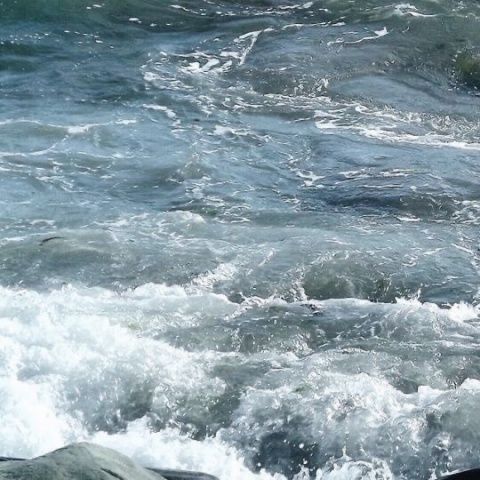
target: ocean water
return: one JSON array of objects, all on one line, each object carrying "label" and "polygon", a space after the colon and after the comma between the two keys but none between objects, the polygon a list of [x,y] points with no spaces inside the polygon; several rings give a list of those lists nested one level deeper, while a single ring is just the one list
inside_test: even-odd
[{"label": "ocean water", "polygon": [[382,0],[222,0],[0,0],[0,456],[36,456],[73,441],[89,440],[113,447],[150,466],[203,470],[225,480],[424,480],[480,464],[480,244],[480,97],[474,85],[460,76],[457,59],[480,49],[480,4],[475,0],[413,0],[405,4]]}]

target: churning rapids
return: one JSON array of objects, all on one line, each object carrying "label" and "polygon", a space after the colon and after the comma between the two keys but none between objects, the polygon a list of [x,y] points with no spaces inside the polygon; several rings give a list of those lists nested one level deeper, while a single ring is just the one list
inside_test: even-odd
[{"label": "churning rapids", "polygon": [[76,440],[89,440],[120,450],[146,465],[201,470],[225,480],[398,480],[428,480],[452,471],[480,465],[480,247],[480,95],[459,77],[456,58],[480,47],[480,4],[476,1],[315,0],[304,2],[266,0],[2,0],[0,10],[0,455],[34,456]]}]

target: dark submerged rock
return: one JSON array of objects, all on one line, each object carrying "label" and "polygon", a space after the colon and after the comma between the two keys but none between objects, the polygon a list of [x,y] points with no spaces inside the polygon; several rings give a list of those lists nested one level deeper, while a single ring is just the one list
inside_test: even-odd
[{"label": "dark submerged rock", "polygon": [[315,459],[318,455],[318,445],[309,443],[297,438],[290,438],[287,432],[273,432],[263,437],[260,444],[258,453],[255,458],[255,464],[258,470],[264,468],[269,472],[285,474],[290,478],[297,474],[303,466],[309,469],[312,475],[315,471]]},{"label": "dark submerged rock", "polygon": [[465,52],[458,55],[455,62],[455,68],[460,81],[469,87],[476,89],[480,89],[480,55],[468,52]]},{"label": "dark submerged rock", "polygon": [[73,444],[32,460],[25,460],[0,457],[0,480],[218,480],[211,476],[195,472],[186,472],[170,470],[148,469],[141,467],[125,456],[111,449],[87,443]]},{"label": "dark submerged rock", "polygon": [[473,469],[462,472],[457,473],[450,475],[445,476],[440,479],[441,480],[480,480],[480,468],[476,468],[478,469]]}]

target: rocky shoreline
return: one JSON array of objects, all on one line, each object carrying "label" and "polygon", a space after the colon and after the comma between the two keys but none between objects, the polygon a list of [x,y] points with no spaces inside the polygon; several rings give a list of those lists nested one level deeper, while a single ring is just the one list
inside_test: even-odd
[{"label": "rocky shoreline", "polygon": [[[215,477],[204,473],[143,467],[137,464],[127,457],[112,449],[88,443],[75,443],[54,451],[45,455],[30,460],[14,458],[0,457],[0,480],[219,480]],[[480,469],[474,469],[463,472],[456,473],[443,477],[438,480],[475,480],[480,479]]]},{"label": "rocky shoreline", "polygon": [[137,464],[127,457],[111,449],[88,443],[76,443],[39,457],[29,460],[0,457],[0,480],[19,480],[218,480],[214,477],[203,473],[149,468],[145,468]]}]

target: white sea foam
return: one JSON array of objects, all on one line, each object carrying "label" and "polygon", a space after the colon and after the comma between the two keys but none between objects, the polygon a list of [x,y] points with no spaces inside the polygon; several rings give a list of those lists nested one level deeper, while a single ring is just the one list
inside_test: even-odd
[{"label": "white sea foam", "polygon": [[169,429],[156,433],[152,432],[144,418],[131,423],[124,434],[110,435],[100,433],[93,436],[92,440],[101,444],[117,450],[132,457],[142,464],[154,467],[193,470],[201,471],[215,475],[222,480],[285,480],[282,475],[270,475],[265,472],[253,473],[246,467],[240,453],[233,448],[214,438],[208,438],[203,441],[196,441],[184,435],[173,429]]},{"label": "white sea foam", "polygon": [[[139,316],[157,317],[162,308],[178,310],[184,322],[188,317],[186,306],[196,294],[188,294],[180,287],[168,287],[160,285],[145,285],[122,295],[100,289],[76,289],[70,287],[47,294],[40,294],[26,290],[1,289],[0,312],[2,327],[0,338],[1,377],[0,384],[0,454],[15,456],[32,456],[44,453],[72,441],[89,440],[115,448],[150,466],[201,470],[217,475],[222,479],[279,479],[284,477],[250,473],[239,452],[216,439],[196,441],[172,428],[154,433],[145,418],[129,423],[126,432],[121,434],[89,433],[85,426],[91,422],[97,411],[101,415],[113,413],[146,382],[155,384],[151,407],[162,417],[168,410],[177,414],[185,402],[198,406],[209,397],[223,392],[224,386],[219,380],[210,380],[205,374],[209,362],[204,355],[190,354],[144,337]],[[208,309],[211,315],[216,307],[208,301],[208,294],[203,294],[200,305],[194,307],[192,313]],[[223,309],[229,303],[220,296],[219,301]],[[142,326],[150,328],[151,322]]]},{"label": "white sea foam", "polygon": [[[233,266],[222,265],[209,274],[200,277],[188,287],[147,284],[121,293],[99,288],[70,287],[43,293],[22,289],[0,288],[0,440],[0,455],[34,456],[75,440],[93,440],[133,456],[142,463],[160,467],[198,469],[217,475],[222,479],[284,479],[264,472],[253,473],[246,467],[265,435],[280,430],[307,443],[318,442],[324,451],[334,451],[339,441],[346,449],[346,455],[323,466],[312,478],[320,479],[367,478],[393,479],[383,455],[390,459],[424,450],[425,415],[437,413],[453,416],[443,427],[453,439],[470,420],[469,413],[480,395],[480,382],[466,379],[456,391],[448,390],[439,370],[428,361],[418,368],[401,362],[393,352],[370,352],[353,349],[319,352],[303,358],[294,354],[273,351],[253,354],[245,365],[269,364],[268,373],[251,380],[232,415],[232,423],[210,438],[195,441],[175,426],[185,418],[208,420],[212,408],[226,394],[227,381],[211,373],[225,362],[247,362],[248,356],[206,350],[191,352],[171,346],[160,337],[171,328],[207,327],[216,318],[225,320],[252,311],[259,318],[268,311],[323,312],[317,319],[319,327],[328,328],[324,318],[331,318],[340,338],[348,331],[381,327],[376,335],[399,342],[435,341],[468,342],[479,335],[478,308],[463,303],[447,309],[413,300],[398,299],[397,304],[375,304],[365,300],[348,299],[289,303],[279,298],[250,297],[239,306],[211,290],[217,281],[231,278],[237,272]],[[420,382],[438,377],[438,387],[420,386],[416,393],[403,393],[391,381],[398,375],[418,376]],[[125,421],[125,433],[109,432],[109,422]],[[144,409],[144,416],[128,421],[129,408]],[[462,461],[460,445],[453,440],[452,454]],[[310,479],[307,472],[297,474],[296,480]],[[155,419],[161,420],[162,428],[154,427]],[[368,461],[359,454],[367,451]],[[398,450],[397,436],[403,440]]]}]

